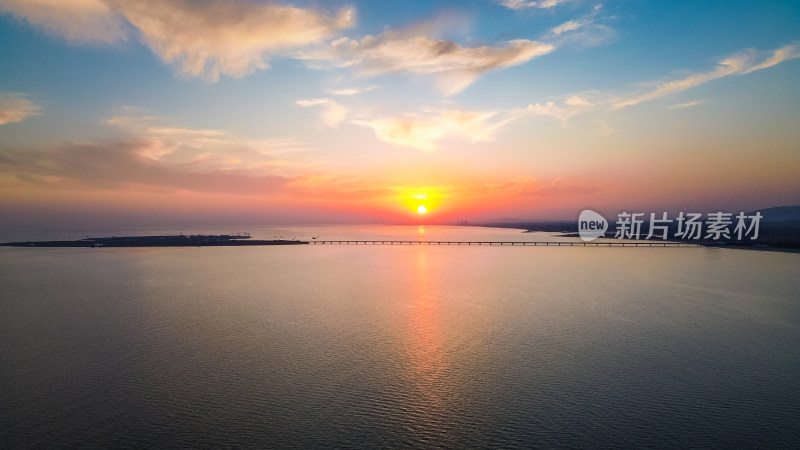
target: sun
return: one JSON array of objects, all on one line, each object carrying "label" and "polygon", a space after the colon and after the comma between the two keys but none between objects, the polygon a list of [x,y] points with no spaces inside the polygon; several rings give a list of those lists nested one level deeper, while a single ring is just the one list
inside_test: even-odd
[{"label": "sun", "polygon": [[427,211],[427,207],[426,209],[425,205],[419,205],[417,209],[417,212],[420,214],[425,214]]}]

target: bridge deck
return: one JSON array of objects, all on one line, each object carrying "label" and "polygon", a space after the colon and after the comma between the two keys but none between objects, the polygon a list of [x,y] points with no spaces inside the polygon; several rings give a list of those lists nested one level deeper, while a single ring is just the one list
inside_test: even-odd
[{"label": "bridge deck", "polygon": [[484,245],[515,246],[542,246],[595,247],[698,247],[703,245],[696,243],[668,242],[561,242],[535,241],[427,241],[405,240],[313,240],[308,243],[318,245]]}]

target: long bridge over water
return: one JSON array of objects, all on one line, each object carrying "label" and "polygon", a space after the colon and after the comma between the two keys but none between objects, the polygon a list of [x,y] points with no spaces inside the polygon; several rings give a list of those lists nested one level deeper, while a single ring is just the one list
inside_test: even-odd
[{"label": "long bridge over water", "polygon": [[317,245],[478,245],[501,246],[547,246],[570,247],[699,247],[705,245],[697,243],[669,242],[564,242],[542,241],[432,241],[410,240],[312,240],[307,243]]},{"label": "long bridge over water", "polygon": [[531,246],[564,247],[701,247],[709,244],[701,242],[692,243],[661,241],[613,241],[591,242],[565,241],[461,241],[377,239],[365,240],[337,240],[313,238],[309,241],[293,239],[251,240],[249,235],[178,235],[176,236],[140,236],[93,238],[87,238],[75,241],[35,241],[0,243],[0,246],[32,247],[169,247],[208,246],[251,246],[274,245],[301,245],[305,244],[322,245],[413,245],[483,246]]}]

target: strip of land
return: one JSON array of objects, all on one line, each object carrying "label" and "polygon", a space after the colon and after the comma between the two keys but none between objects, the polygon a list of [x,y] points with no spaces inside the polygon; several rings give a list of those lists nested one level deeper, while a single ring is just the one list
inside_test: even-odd
[{"label": "strip of land", "polygon": [[[766,221],[761,224],[757,239],[729,240],[681,239],[674,237],[677,232],[677,224],[671,224],[668,229],[668,236],[672,236],[666,242],[675,242],[692,243],[707,247],[714,247],[753,250],[800,253],[800,220],[781,220],[779,221]],[[563,237],[578,238],[578,222],[529,222],[495,223],[478,224],[478,226],[521,229],[527,232],[544,232],[559,233]],[[615,238],[614,230],[616,226],[615,222],[611,222],[604,238]],[[658,235],[652,242],[664,242]],[[703,230],[708,226],[703,223]],[[645,223],[642,229],[647,230]]]},{"label": "strip of land", "polygon": [[88,238],[70,241],[34,241],[2,243],[0,246],[27,247],[86,247],[90,248],[107,247],[115,248],[122,247],[128,248],[135,247],[180,247],[213,246],[252,246],[275,245],[300,245],[310,243],[306,241],[280,239],[276,240],[252,240],[249,235],[169,235],[165,236],[137,236]]}]

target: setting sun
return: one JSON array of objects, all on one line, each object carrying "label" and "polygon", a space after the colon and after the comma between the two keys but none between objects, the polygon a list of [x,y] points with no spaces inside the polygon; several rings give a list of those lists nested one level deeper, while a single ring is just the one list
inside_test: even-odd
[{"label": "setting sun", "polygon": [[[442,203],[452,195],[448,192],[451,188],[446,185],[427,185],[423,186],[399,186],[395,187],[397,194],[397,212],[403,211],[404,217],[414,216],[420,219],[422,215],[427,217],[433,215],[440,219],[443,217],[442,212],[447,210],[442,208]],[[429,218],[424,220],[433,220]]]}]

